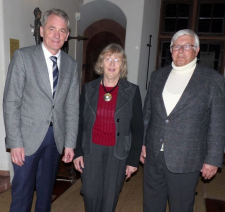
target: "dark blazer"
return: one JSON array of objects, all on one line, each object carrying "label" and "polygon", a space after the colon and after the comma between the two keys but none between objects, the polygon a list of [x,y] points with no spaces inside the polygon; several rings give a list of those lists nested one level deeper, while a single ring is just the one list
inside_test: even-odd
[{"label": "dark blazer", "polygon": [[225,85],[223,76],[209,68],[197,65],[191,78],[179,101],[168,117],[167,115],[163,100],[162,93],[168,77],[172,69],[171,66],[164,67],[152,73],[144,107],[144,125],[145,131],[144,142],[146,146],[147,161],[154,165],[160,150],[162,143],[164,143],[164,154],[167,167],[171,172],[178,173],[185,173],[189,172],[200,171],[204,163],[219,167],[222,166],[225,138]]},{"label": "dark blazer", "polygon": [[49,128],[50,121],[53,120],[54,135],[57,147],[60,154],[62,153],[63,147],[75,148],[78,130],[79,108],[79,81],[76,61],[68,55],[61,51],[58,83],[54,99],[52,97],[48,71],[43,51],[41,45],[19,49],[15,52],[9,67],[6,80],[3,101],[4,118],[6,133],[6,148],[13,148],[24,147],[26,156],[34,154],[41,144]]},{"label": "dark blazer", "polygon": [[[124,79],[120,79],[114,120],[116,125],[116,142],[114,152],[115,157],[122,160],[127,158],[127,164],[138,168],[143,136],[143,120],[141,99],[139,89],[139,87],[131,83]],[[92,147],[92,130],[96,119],[98,99],[99,95],[99,87],[102,77],[99,78],[91,82],[85,84],[83,87],[80,99],[80,105],[79,128],[78,135],[77,144],[75,152],[75,158],[83,155],[87,157],[91,155]]]}]

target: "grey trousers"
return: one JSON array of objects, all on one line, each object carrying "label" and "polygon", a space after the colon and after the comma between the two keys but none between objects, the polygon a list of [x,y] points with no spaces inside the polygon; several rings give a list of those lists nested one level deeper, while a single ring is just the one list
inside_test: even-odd
[{"label": "grey trousers", "polygon": [[144,166],[144,212],[165,212],[166,210],[167,199],[169,199],[169,204],[170,212],[192,212],[195,198],[195,190],[199,177],[200,172],[186,173],[171,173],[167,168],[165,162],[164,156],[164,152],[160,152],[155,165],[151,165],[146,159]]},{"label": "grey trousers", "polygon": [[82,184],[81,193],[83,194],[85,206],[85,212],[114,212],[118,201],[119,194],[122,188],[124,182],[125,176],[126,164],[126,160],[120,160],[114,157],[114,146],[105,146],[94,144],[92,142],[92,153],[90,157],[84,157],[84,167],[82,176]]}]

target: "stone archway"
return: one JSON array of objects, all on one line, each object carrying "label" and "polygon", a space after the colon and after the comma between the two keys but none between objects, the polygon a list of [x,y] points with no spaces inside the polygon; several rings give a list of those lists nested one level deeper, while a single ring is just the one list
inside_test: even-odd
[{"label": "stone archway", "polygon": [[121,45],[124,49],[125,39],[126,30],[118,23],[112,20],[107,19],[103,19],[95,22],[86,29],[84,33],[84,36],[89,38],[89,40],[85,41],[83,45],[83,59],[82,80],[82,85],[86,82],[92,81],[98,77],[99,76],[95,74],[94,69],[94,64],[96,63],[98,56],[104,47],[111,43],[117,43]]}]

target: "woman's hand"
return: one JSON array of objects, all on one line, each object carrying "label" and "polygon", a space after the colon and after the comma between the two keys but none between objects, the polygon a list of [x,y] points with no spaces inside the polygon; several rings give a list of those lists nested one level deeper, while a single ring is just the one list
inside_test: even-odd
[{"label": "woman's hand", "polygon": [[82,173],[82,168],[84,168],[83,156],[81,156],[73,160],[76,171],[77,170]]},{"label": "woman's hand", "polygon": [[137,171],[137,167],[135,167],[127,165],[126,170],[126,180],[130,178],[132,173],[136,172]]}]

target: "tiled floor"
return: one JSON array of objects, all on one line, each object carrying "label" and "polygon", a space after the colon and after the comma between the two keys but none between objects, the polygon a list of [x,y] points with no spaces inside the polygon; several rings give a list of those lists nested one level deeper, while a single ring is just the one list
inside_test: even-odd
[{"label": "tiled floor", "polygon": [[[206,212],[225,212],[225,202],[223,201],[211,199],[206,198],[208,199],[205,199],[206,207]],[[53,202],[62,194],[72,185],[74,185],[70,182],[62,181],[56,181],[56,183],[54,187],[53,194],[55,196],[53,200],[51,201]],[[224,165],[225,163],[225,158],[224,160]]]}]

